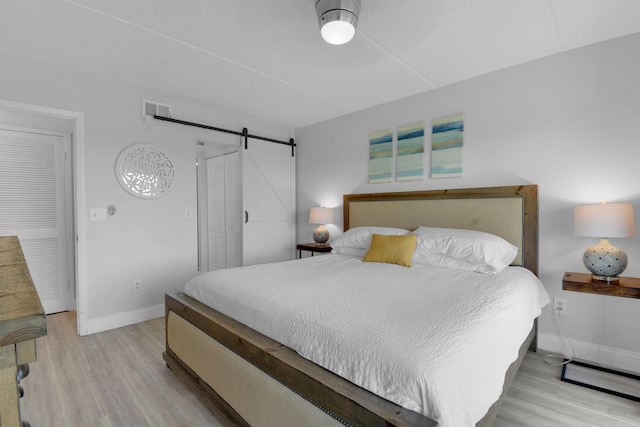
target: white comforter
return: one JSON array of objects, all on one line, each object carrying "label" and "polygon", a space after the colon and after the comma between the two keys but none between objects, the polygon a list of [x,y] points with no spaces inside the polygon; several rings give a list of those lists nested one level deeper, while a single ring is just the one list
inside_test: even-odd
[{"label": "white comforter", "polygon": [[185,293],[296,351],[302,356],[386,399],[436,420],[443,426],[471,426],[482,418],[501,393],[506,369],[517,357],[518,350],[549,297],[536,277],[526,269],[511,266],[495,276],[421,265],[408,268],[390,264],[362,262],[361,258],[331,254],[290,261],[215,271],[198,276],[186,284]]}]

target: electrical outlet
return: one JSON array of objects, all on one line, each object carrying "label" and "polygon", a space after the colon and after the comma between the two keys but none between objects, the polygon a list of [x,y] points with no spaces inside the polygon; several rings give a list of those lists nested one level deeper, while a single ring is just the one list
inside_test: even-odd
[{"label": "electrical outlet", "polygon": [[553,304],[553,309],[555,314],[563,315],[567,315],[568,313],[567,303],[566,299],[562,298],[554,297]]},{"label": "electrical outlet", "polygon": [[132,283],[132,292],[140,292],[142,289],[142,284],[140,279],[134,279]]}]

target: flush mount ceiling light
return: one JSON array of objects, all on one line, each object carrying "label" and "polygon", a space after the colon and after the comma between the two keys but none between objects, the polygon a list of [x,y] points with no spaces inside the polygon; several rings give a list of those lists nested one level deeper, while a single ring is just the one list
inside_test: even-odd
[{"label": "flush mount ceiling light", "polygon": [[336,45],[344,44],[350,41],[355,34],[355,31],[361,6],[360,0],[316,0],[315,6],[322,37],[328,43]]}]

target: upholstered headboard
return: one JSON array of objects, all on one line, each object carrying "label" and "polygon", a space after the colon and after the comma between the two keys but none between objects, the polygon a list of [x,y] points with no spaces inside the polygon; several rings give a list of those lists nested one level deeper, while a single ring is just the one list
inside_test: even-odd
[{"label": "upholstered headboard", "polygon": [[353,194],[343,196],[344,222],[344,230],[360,226],[383,226],[403,228],[410,230],[423,226],[470,229],[487,232],[501,237],[518,247],[519,251],[513,264],[523,266],[538,275],[538,201],[536,185],[515,186],[389,193]]}]

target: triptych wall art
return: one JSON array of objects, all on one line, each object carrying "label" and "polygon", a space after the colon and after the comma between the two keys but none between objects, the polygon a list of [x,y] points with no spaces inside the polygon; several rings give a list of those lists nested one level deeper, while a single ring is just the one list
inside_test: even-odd
[{"label": "triptych wall art", "polygon": [[[425,137],[424,123],[420,122],[397,127],[395,134],[393,128],[369,133],[369,183],[376,183],[393,182],[394,178],[398,181],[420,180],[424,179]],[[463,113],[432,120],[431,129],[431,178],[449,178],[462,176],[462,157],[464,124]]]}]

